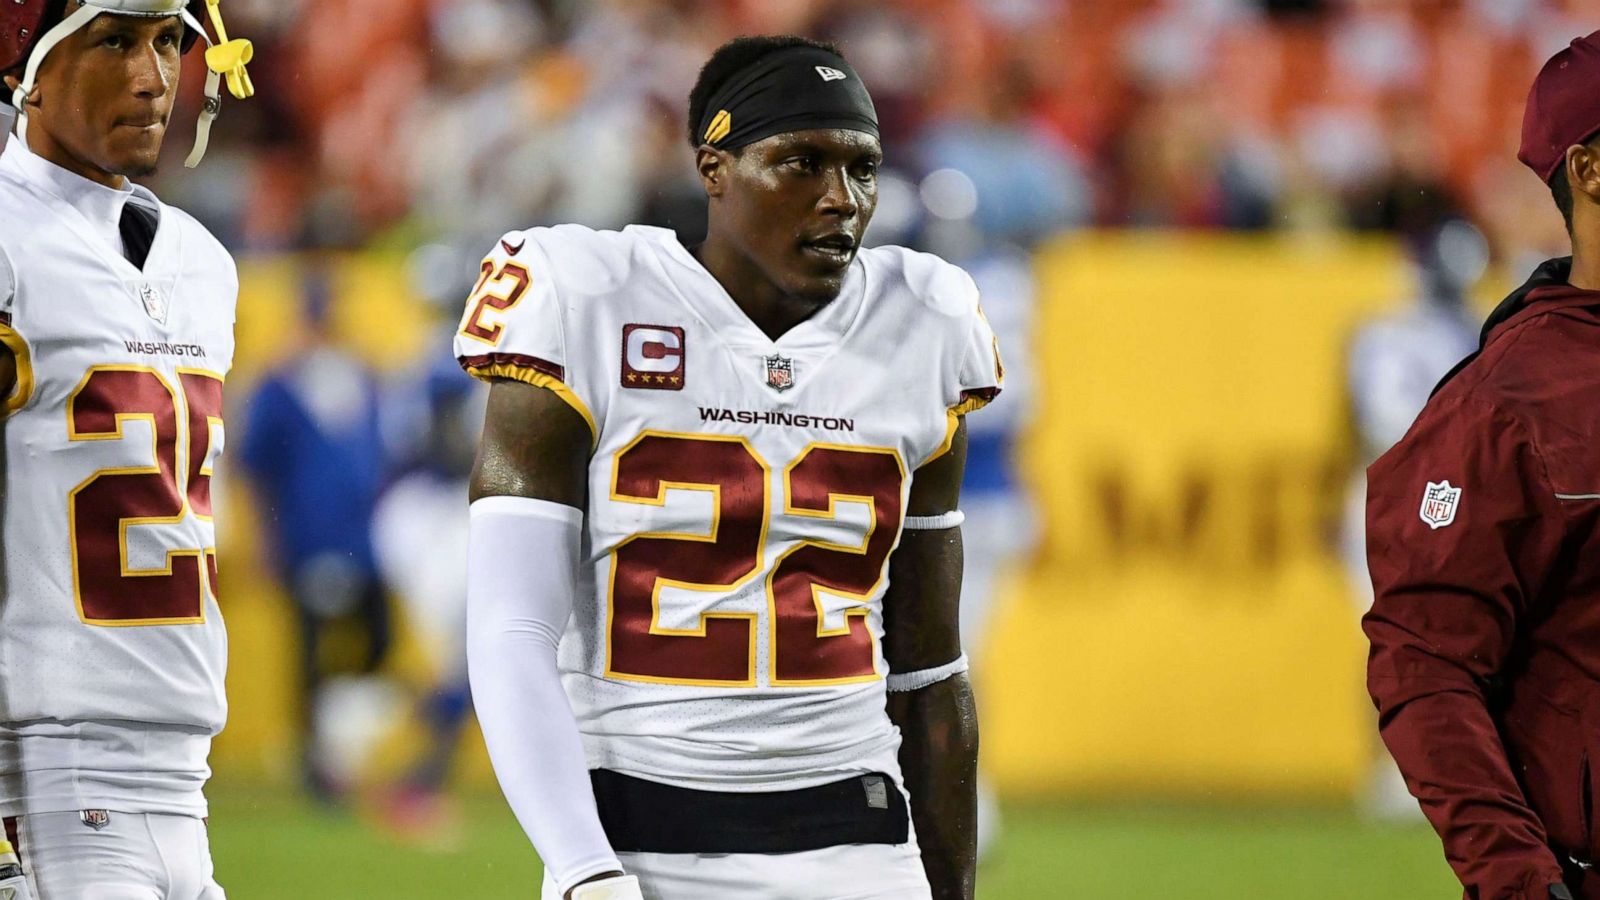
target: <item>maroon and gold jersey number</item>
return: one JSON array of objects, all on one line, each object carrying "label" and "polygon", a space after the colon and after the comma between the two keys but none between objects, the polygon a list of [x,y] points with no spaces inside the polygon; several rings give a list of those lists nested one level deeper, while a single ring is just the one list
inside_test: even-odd
[{"label": "maroon and gold jersey number", "polygon": [[[614,549],[609,590],[607,675],[618,678],[678,684],[749,686],[756,684],[757,616],[753,613],[714,613],[703,615],[694,629],[668,629],[661,622],[662,587],[723,593],[741,588],[760,575],[771,512],[768,465],[743,438],[646,432],[616,455],[612,500],[663,506],[668,488],[710,493],[713,519],[707,534],[641,533]],[[769,616],[769,684],[787,686],[847,683],[877,679],[875,641],[867,623],[867,603],[880,581],[898,529],[905,472],[897,454],[885,449],[813,444],[784,470],[785,514],[833,519],[837,500],[866,503],[872,511],[866,536],[858,547],[806,540],[787,551],[767,573],[764,586]],[[862,601],[863,605],[846,610],[842,627],[825,628],[820,590]]]},{"label": "maroon and gold jersey number", "polygon": [[90,369],[67,402],[68,434],[70,441],[122,441],[126,419],[149,421],[153,447],[151,464],[101,469],[73,489],[67,499],[74,593],[80,618],[88,624],[117,626],[203,623],[207,588],[216,593],[215,547],[168,549],[164,569],[132,569],[128,557],[128,527],[181,523],[191,511],[202,520],[212,517],[211,471],[206,464],[212,440],[211,425],[221,423],[223,376],[199,370],[179,370],[177,389],[155,369],[136,366],[106,366]]},{"label": "maroon and gold jersey number", "polygon": [[508,261],[497,269],[492,260],[485,260],[481,266],[479,279],[468,302],[468,311],[461,328],[461,334],[492,346],[498,345],[505,327],[497,322],[485,324],[484,315],[491,310],[502,313],[512,308],[519,302],[530,287],[531,277],[528,269],[519,263]]}]

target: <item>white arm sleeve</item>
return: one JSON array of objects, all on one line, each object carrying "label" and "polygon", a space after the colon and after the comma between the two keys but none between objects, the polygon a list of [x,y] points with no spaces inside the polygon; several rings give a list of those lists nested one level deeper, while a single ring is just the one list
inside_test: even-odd
[{"label": "white arm sleeve", "polygon": [[492,496],[472,503],[468,556],[468,671],[476,711],[499,783],[507,801],[563,894],[585,878],[622,868],[601,827],[577,725],[559,679],[556,651],[571,612],[579,559],[582,512],[547,500]]}]

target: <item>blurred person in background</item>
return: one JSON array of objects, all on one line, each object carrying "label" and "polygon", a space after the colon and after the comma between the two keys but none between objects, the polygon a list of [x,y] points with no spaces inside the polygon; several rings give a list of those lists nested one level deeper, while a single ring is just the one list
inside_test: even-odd
[{"label": "blurred person in background", "polygon": [[[222,452],[222,383],[233,362],[238,275],[229,252],[197,221],[130,180],[154,175],[173,112],[183,54],[206,34],[204,4],[178,0],[13,1],[0,5],[0,73],[19,118],[0,160],[0,431],[3,435],[4,591],[0,607],[0,849],[20,860],[21,878],[6,873],[0,897],[64,900],[83,897],[220,900],[206,823],[210,745],[225,722],[227,639],[218,599],[212,472]],[[197,165],[205,150],[224,72],[235,95],[248,97],[248,41],[231,41],[217,49],[207,80],[208,109],[188,163]],[[225,29],[214,6],[209,15],[219,33]]]},{"label": "blurred person in background", "polygon": [[546,899],[793,896],[970,899],[974,892],[976,721],[959,634],[960,540],[958,498],[966,444],[964,417],[1000,393],[1000,363],[971,278],[938,258],[892,246],[856,251],[876,207],[880,148],[873,104],[858,76],[834,48],[791,36],[730,41],[710,57],[691,93],[688,136],[711,211],[706,242],[688,249],[669,231],[632,226],[618,234],[569,225],[507,233],[485,261],[455,344],[463,368],[493,383],[472,494],[468,620],[469,670],[481,725],[505,795],[546,864]]},{"label": "blurred person in background", "polygon": [[[1372,583],[1367,568],[1365,524],[1367,487],[1365,469],[1405,435],[1437,384],[1459,362],[1477,349],[1479,324],[1470,307],[1468,293],[1485,272],[1490,252],[1483,235],[1466,220],[1454,217],[1419,229],[1407,241],[1418,293],[1403,308],[1362,323],[1350,343],[1345,374],[1357,442],[1358,466],[1348,490],[1341,549],[1360,611],[1364,613],[1372,603]],[[1363,805],[1365,812],[1378,820],[1417,818],[1418,807],[1380,741],[1376,743]]]},{"label": "blurred person in background", "polygon": [[1600,31],[1574,41],[1542,68],[1528,96],[1520,157],[1550,188],[1571,235],[1573,256],[1546,262],[1489,316],[1479,351],[1440,385],[1406,436],[1369,468],[1368,555],[1376,601],[1362,623],[1371,643],[1367,684],[1380,713],[1380,733],[1444,844],[1445,855],[1470,898],[1600,898],[1591,804],[1600,727],[1600,608],[1595,543],[1600,532],[1600,467],[1596,463],[1596,410],[1600,405],[1600,119]]},{"label": "blurred person in background", "polygon": [[329,271],[315,267],[303,277],[300,341],[290,356],[273,367],[248,400],[241,456],[256,498],[271,565],[290,597],[298,624],[302,778],[307,789],[319,800],[334,801],[350,786],[349,747],[329,733],[355,708],[374,705],[375,681],[366,679],[381,666],[391,642],[390,615],[372,541],[372,518],[388,463],[377,376],[335,337],[331,320],[334,295]]},{"label": "blurred person in background", "polygon": [[381,823],[413,841],[435,847],[456,844],[460,837],[459,816],[443,790],[472,709],[465,649],[468,514],[465,504],[486,391],[476,382],[464,377],[452,357],[442,356],[420,373],[407,393],[421,398],[417,427],[420,440],[403,472],[385,490],[374,513],[374,543],[383,576],[391,594],[402,601],[411,627],[422,636],[435,676],[415,709],[425,736],[405,776],[383,798]]}]

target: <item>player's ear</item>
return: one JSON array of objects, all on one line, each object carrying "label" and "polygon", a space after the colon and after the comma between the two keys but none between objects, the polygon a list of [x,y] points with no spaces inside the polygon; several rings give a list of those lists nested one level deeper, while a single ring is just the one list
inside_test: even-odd
[{"label": "player's ear", "polygon": [[1576,193],[1581,193],[1594,202],[1600,203],[1600,153],[1593,144],[1578,144],[1568,148],[1565,165],[1566,173],[1569,177]]},{"label": "player's ear", "polygon": [[[5,86],[4,95],[0,97],[0,102],[10,106],[11,96],[20,85],[20,78],[13,75],[5,75],[3,81]],[[40,86],[36,83],[32,92],[28,95],[27,102],[30,107],[39,105]]]},{"label": "player's ear", "polygon": [[721,197],[726,187],[730,160],[727,153],[702,143],[696,153],[696,166],[698,174],[708,197]]}]

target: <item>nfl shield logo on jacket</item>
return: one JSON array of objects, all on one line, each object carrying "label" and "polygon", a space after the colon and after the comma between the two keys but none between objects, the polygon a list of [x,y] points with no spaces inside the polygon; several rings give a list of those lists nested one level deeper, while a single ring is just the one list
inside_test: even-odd
[{"label": "nfl shield logo on jacket", "polygon": [[1454,521],[1461,493],[1461,488],[1454,488],[1446,480],[1438,483],[1432,482],[1427,483],[1420,511],[1420,518],[1434,530],[1450,525]]}]

